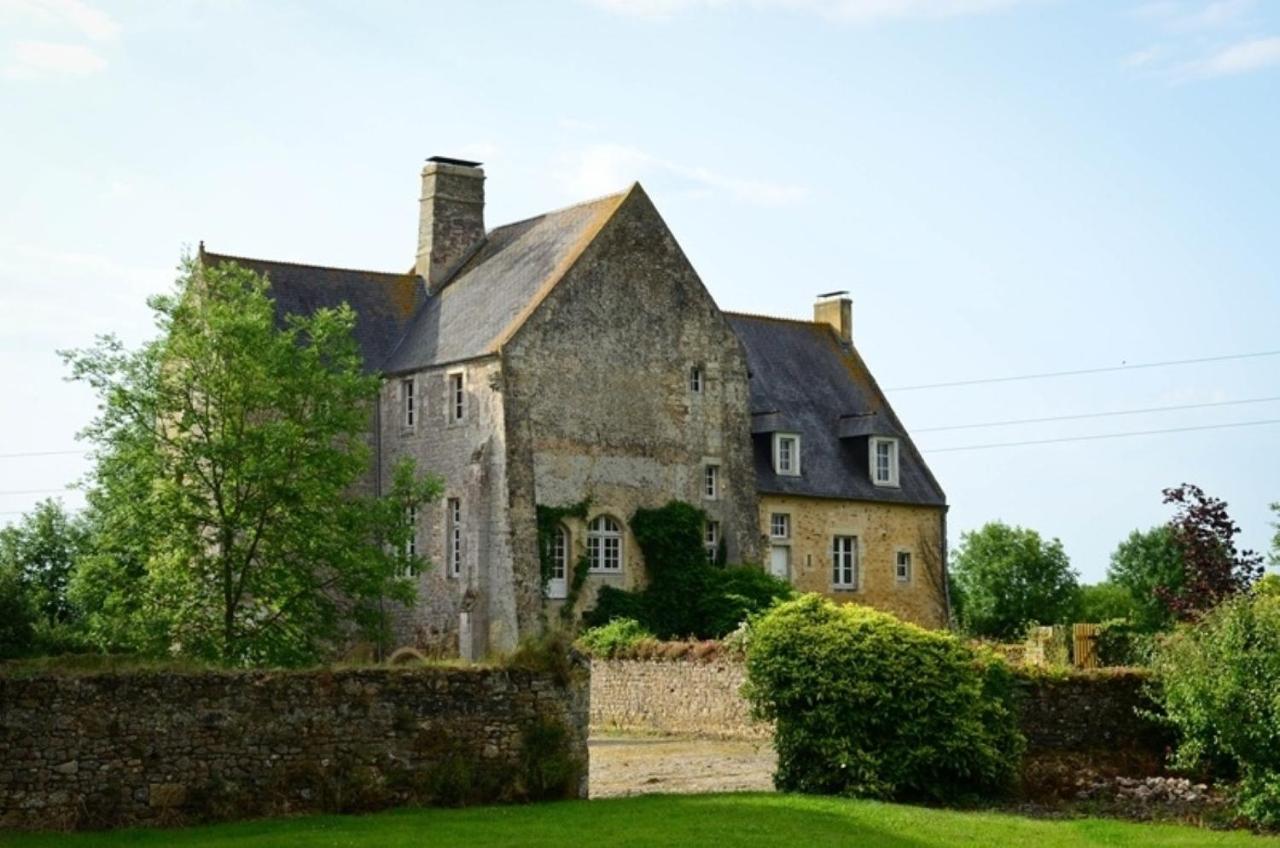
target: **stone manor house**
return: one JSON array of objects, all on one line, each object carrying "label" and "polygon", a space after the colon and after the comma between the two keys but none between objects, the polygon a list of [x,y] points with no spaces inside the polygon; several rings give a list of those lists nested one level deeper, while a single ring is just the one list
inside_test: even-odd
[{"label": "stone manor house", "polygon": [[[417,604],[397,614],[399,643],[471,658],[510,649],[564,601],[573,564],[585,553],[591,568],[578,604],[589,609],[599,586],[642,587],[645,563],[627,525],[635,510],[682,499],[705,509],[707,551],[724,550],[730,563],[757,563],[803,590],[879,607],[929,627],[945,624],[945,496],[853,345],[851,303],[841,292],[817,300],[811,321],[728,313],[717,306],[641,186],[486,231],[484,220],[484,174],[478,163],[433,156],[423,170],[416,263],[406,273],[358,271],[236,257],[200,251],[203,263],[236,262],[267,276],[280,316],[348,302],[358,315],[356,332],[367,369],[384,377],[370,435],[376,461],[368,483],[376,493],[404,455],[445,481],[444,497],[414,515],[416,548],[436,566],[419,577]],[[544,587],[537,548],[536,505],[563,506],[588,499],[588,516],[565,521],[555,538],[555,577]]]}]

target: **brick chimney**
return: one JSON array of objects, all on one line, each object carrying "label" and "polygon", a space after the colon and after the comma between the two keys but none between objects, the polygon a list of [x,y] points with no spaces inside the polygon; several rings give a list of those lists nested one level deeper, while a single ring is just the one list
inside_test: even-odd
[{"label": "brick chimney", "polygon": [[840,338],[846,344],[852,344],[852,301],[848,296],[848,291],[837,291],[822,294],[814,305],[814,323],[825,323],[833,327]]},{"label": "brick chimney", "polygon": [[435,294],[457,269],[484,242],[484,173],[478,162],[436,156],[428,159],[423,171],[418,246],[415,270],[426,282],[428,293]]}]

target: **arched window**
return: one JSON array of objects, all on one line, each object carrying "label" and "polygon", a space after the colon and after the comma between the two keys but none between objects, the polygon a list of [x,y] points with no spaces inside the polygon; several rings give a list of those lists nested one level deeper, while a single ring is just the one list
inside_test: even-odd
[{"label": "arched window", "polygon": [[563,599],[567,597],[568,582],[567,578],[569,554],[569,534],[565,526],[558,526],[553,534],[551,550],[551,573],[547,582],[546,591],[547,597],[551,599]]},{"label": "arched window", "polygon": [[620,523],[609,515],[599,515],[588,524],[587,549],[591,572],[620,573],[623,564],[622,543],[622,531]]}]

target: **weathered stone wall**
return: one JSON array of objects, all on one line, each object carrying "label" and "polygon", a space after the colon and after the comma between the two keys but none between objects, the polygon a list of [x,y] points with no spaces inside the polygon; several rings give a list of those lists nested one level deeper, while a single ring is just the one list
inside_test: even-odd
[{"label": "weathered stone wall", "polygon": [[[381,389],[381,484],[383,492],[390,485],[395,465],[407,456],[415,460],[419,471],[437,475],[445,482],[441,499],[419,510],[416,541],[420,552],[433,566],[417,578],[418,601],[409,609],[396,605],[392,611],[393,633],[398,644],[413,645],[433,655],[479,659],[491,650],[510,651],[516,644],[519,635],[511,586],[504,414],[501,391],[501,365],[496,357],[390,377]],[[450,498],[459,499],[463,527],[461,573],[455,576],[448,569],[447,505]],[[455,421],[450,413],[448,378],[453,373],[463,373],[465,399],[463,420]],[[414,380],[416,407],[414,427],[406,426],[401,397],[401,380]],[[461,613],[468,614],[469,633],[460,633]]]},{"label": "weathered stone wall", "polygon": [[1058,675],[1030,670],[1021,677],[1024,693],[1021,724],[1030,752],[1135,749],[1163,754],[1174,741],[1169,729],[1142,714],[1158,708],[1143,692],[1150,675],[1135,669],[1099,669]]},{"label": "weathered stone wall", "polygon": [[[751,721],[746,701],[739,692],[746,676],[742,662],[721,658],[714,661],[592,660],[590,720],[592,731],[622,730],[684,735],[757,738],[772,735],[772,726]],[[1030,753],[1108,751],[1126,750],[1149,754],[1160,762],[1172,740],[1167,730],[1139,712],[1154,707],[1141,691],[1147,679],[1143,673],[1131,670],[1101,670],[1056,676],[1030,672],[1022,676],[1021,725]]]},{"label": "weathered stone wall", "polygon": [[[516,574],[537,574],[533,503],[560,506],[591,498],[591,517],[608,512],[624,527],[624,566],[620,575],[591,575],[581,605],[590,607],[600,584],[637,589],[645,580],[641,555],[628,526],[637,507],[659,507],[674,498],[697,504],[719,523],[730,561],[759,561],[759,532],[751,448],[746,360],[740,343],[648,198],[635,186],[563,278],[503,349]],[[709,461],[720,465],[720,496],[713,500],[703,497],[703,467]],[[568,527],[575,556],[584,550],[586,521],[573,521]],[[702,369],[703,392],[690,391],[690,368]]]},{"label": "weathered stone wall", "polygon": [[[364,810],[411,803],[518,800],[534,797],[586,797],[588,687],[585,668],[577,667],[566,686],[547,673],[491,669],[384,669],[302,672],[111,673],[85,676],[46,676],[24,679],[0,676],[0,828],[98,828],[133,823],[169,823],[315,810]],[[545,786],[531,764],[568,766],[558,786]]]},{"label": "weathered stone wall", "polygon": [[[943,508],[887,503],[878,503],[768,494],[760,496],[759,519],[763,534],[769,534],[771,513],[790,514],[791,539],[769,539],[768,545],[789,548],[790,578],[797,591],[819,593],[835,601],[865,604],[894,613],[899,617],[927,627],[943,627],[946,623],[946,610],[938,551],[943,550]],[[833,590],[831,552],[834,535],[850,535],[858,537],[860,576],[856,590]],[[912,553],[911,580],[899,583],[895,574],[896,553],[902,550]],[[771,551],[765,551],[765,563],[770,563]]]},{"label": "weathered stone wall", "polygon": [[746,677],[742,662],[725,659],[703,662],[686,660],[664,661],[596,660],[591,662],[591,727],[594,732],[623,731],[736,738],[767,738],[772,736],[772,725],[752,720],[748,705],[739,693]]}]

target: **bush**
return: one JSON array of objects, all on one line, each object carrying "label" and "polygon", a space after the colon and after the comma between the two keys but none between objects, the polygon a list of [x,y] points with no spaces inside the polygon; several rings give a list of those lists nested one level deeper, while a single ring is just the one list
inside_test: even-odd
[{"label": "bush", "polygon": [[949,634],[927,630],[866,607],[837,605],[813,594],[782,604],[753,622],[747,656],[748,683],[744,690],[759,718],[776,721],[775,746],[779,757],[775,781],[778,790],[910,800],[950,800],[1001,792],[1012,786],[1024,746],[1013,707],[1015,681],[1006,664],[989,652],[972,650]]},{"label": "bush", "polygon": [[1099,665],[1106,667],[1122,667],[1144,666],[1149,663],[1152,640],[1151,634],[1145,633],[1128,619],[1116,619],[1101,622],[1096,637],[1095,647]]},{"label": "bush", "polygon": [[1183,768],[1209,766],[1237,773],[1241,779],[1238,796],[1239,812],[1256,824],[1269,827],[1280,826],[1280,696],[1280,596],[1262,593],[1226,601],[1195,624],[1183,627],[1157,644],[1153,664],[1160,684],[1154,694],[1181,738],[1174,763]]},{"label": "bush", "polygon": [[653,634],[632,618],[617,618],[603,625],[586,630],[579,636],[577,643],[583,650],[595,657],[612,658],[623,652],[627,651],[643,640],[653,639]]},{"label": "bush", "polygon": [[13,570],[0,566],[0,659],[9,659],[25,656],[32,653],[36,641],[35,612],[20,578]]}]

